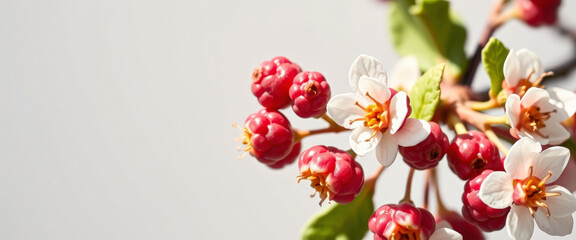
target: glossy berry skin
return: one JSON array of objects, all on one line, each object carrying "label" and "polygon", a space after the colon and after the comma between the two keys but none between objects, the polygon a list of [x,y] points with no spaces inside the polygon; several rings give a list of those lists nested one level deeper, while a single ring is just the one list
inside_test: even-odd
[{"label": "glossy berry skin", "polygon": [[415,208],[412,204],[404,202],[398,205],[394,204],[383,205],[374,212],[370,218],[368,224],[369,228],[374,234],[374,240],[409,239],[429,239],[435,230],[436,225],[433,215],[428,211],[422,208]]},{"label": "glossy berry skin", "polygon": [[290,86],[289,94],[293,111],[299,116],[303,118],[318,117],[322,115],[326,112],[326,107],[331,95],[330,86],[321,73],[305,71],[297,74],[293,81],[291,88]]},{"label": "glossy berry skin", "polygon": [[355,196],[359,194],[364,184],[364,177],[363,170],[360,164],[355,161],[353,157],[349,153],[333,147],[327,147],[322,145],[318,145],[312,147],[301,154],[298,162],[300,174],[298,177],[298,181],[306,179],[311,181],[311,185],[320,195],[321,200],[320,205],[325,199],[343,204],[351,202]]},{"label": "glossy berry skin", "polygon": [[491,143],[484,133],[474,130],[464,134],[457,135],[448,148],[447,155],[448,164],[451,170],[462,180],[467,180],[475,177],[487,169],[498,171],[504,171],[497,147]]},{"label": "glossy berry skin", "polygon": [[452,211],[448,211],[444,213],[440,217],[436,218],[436,223],[439,223],[440,221],[444,221],[448,222],[451,226],[451,228],[462,235],[464,240],[484,240],[485,238],[481,230],[475,225],[468,221],[462,216],[456,212]]},{"label": "glossy berry skin", "polygon": [[561,0],[517,0],[517,6],[520,11],[520,15],[523,21],[532,26],[550,25],[555,23],[557,21],[558,13],[558,9],[561,4]]},{"label": "glossy berry skin", "polygon": [[288,156],[293,148],[294,140],[294,135],[289,120],[281,113],[277,111],[262,109],[256,113],[249,115],[246,120],[244,126],[244,133],[245,131],[243,142],[246,146],[246,151],[259,160],[267,165],[272,165]]},{"label": "glossy berry skin", "polygon": [[296,142],[298,143],[295,143],[292,149],[288,155],[272,164],[265,164],[269,167],[273,169],[280,169],[286,166],[287,165],[291,164],[296,161],[301,151],[301,142]]},{"label": "glossy berry skin", "polygon": [[409,147],[405,147],[399,146],[399,151],[405,161],[410,167],[421,170],[432,168],[438,165],[439,161],[444,157],[449,145],[449,139],[436,122],[429,122],[431,131],[428,137],[424,140],[416,145]]},{"label": "glossy berry skin", "polygon": [[462,214],[466,220],[474,223],[484,231],[489,232],[499,230],[505,226],[508,213],[510,211],[510,207],[502,209],[495,209],[488,206],[479,198],[478,194],[481,184],[488,175],[494,171],[491,170],[486,170],[478,176],[468,181],[465,185],[464,192],[462,196],[463,207],[462,208]]},{"label": "glossy berry skin", "polygon": [[278,56],[271,59],[260,64],[260,66],[254,69],[252,76],[251,92],[257,97],[260,104],[264,107],[273,110],[281,109],[290,105],[289,90],[294,78],[302,70],[298,65],[293,63],[285,57]]}]

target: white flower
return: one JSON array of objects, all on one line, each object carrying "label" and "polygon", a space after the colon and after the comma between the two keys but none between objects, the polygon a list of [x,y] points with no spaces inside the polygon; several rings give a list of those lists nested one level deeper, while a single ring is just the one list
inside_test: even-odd
[{"label": "white flower", "polygon": [[390,77],[391,86],[396,89],[403,91],[409,92],[412,87],[414,86],[421,74],[416,57],[410,55],[402,58],[394,67],[391,72]]},{"label": "white flower", "polygon": [[529,137],[544,145],[549,144],[555,145],[561,143],[570,137],[570,132],[560,123],[572,115],[576,109],[573,104],[574,100],[564,101],[556,99],[552,99],[548,91],[538,88],[529,88],[522,98],[515,94],[510,95],[507,100],[505,105],[506,109],[506,114],[510,122],[511,126],[520,137]]},{"label": "white flower", "polygon": [[382,63],[373,57],[365,55],[360,55],[351,66],[349,80],[353,93],[343,94],[335,96],[330,100],[327,106],[327,112],[336,123],[348,129],[354,129],[349,139],[351,147],[357,155],[362,156],[375,149],[377,158],[382,165],[389,166],[395,160],[398,150],[398,146],[413,146],[424,140],[430,132],[429,122],[408,118],[410,111],[407,93],[389,89],[386,73]]},{"label": "white flower", "polygon": [[453,230],[451,225],[447,221],[443,220],[436,224],[436,228],[434,233],[430,236],[429,240],[462,240],[463,238],[461,234]]},{"label": "white flower", "polygon": [[522,97],[530,87],[537,87],[544,76],[548,76],[543,74],[543,69],[541,61],[537,55],[526,49],[521,49],[517,51],[511,49],[504,63],[503,70],[505,78],[504,83],[504,89],[510,94],[514,93],[519,95]]},{"label": "white flower", "polygon": [[547,182],[554,182],[561,174],[567,164],[570,154],[569,150],[563,147],[551,147],[543,151],[540,144],[528,138],[522,138],[512,146],[504,162],[506,172],[496,171],[487,176],[480,188],[479,197],[484,203],[493,208],[502,209],[510,206],[511,210],[507,217],[507,229],[510,236],[514,239],[528,239],[532,236],[535,220],[540,229],[551,235],[562,236],[571,233],[573,225],[572,213],[576,212],[576,199],[566,188],[556,185],[547,185]]}]

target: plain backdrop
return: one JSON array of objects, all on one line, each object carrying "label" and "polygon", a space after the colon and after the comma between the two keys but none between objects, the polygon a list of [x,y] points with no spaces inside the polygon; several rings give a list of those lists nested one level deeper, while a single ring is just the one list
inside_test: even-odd
[{"label": "plain backdrop", "polygon": [[[387,28],[387,4],[372,0],[247,0],[243,1],[153,0],[51,0],[2,0],[0,8],[0,239],[19,240],[46,239],[298,239],[302,227],[310,215],[319,210],[318,198],[308,198],[312,190],[306,181],[296,185],[297,165],[292,165],[280,170],[270,170],[248,155],[238,161],[240,143],[233,140],[242,133],[232,126],[260,108],[249,89],[251,70],[261,62],[277,55],[287,56],[305,69],[322,72],[331,84],[333,94],[349,92],[348,77],[349,66],[358,54],[363,53],[378,57],[390,70],[399,57],[392,48]],[[540,55],[546,68],[556,65],[574,54],[574,45],[551,28],[530,28],[518,21],[510,21],[495,34],[508,46],[515,49],[528,48]],[[492,1],[460,1],[451,1],[468,28],[467,53],[471,53],[484,25]],[[398,159],[378,182],[375,198],[376,206],[397,202],[402,196],[408,168]],[[449,171],[444,160],[440,165],[440,181],[443,197],[450,208],[459,211],[463,183]],[[348,133],[309,137],[303,141],[304,149],[318,143],[348,149]],[[560,16],[565,25],[576,28],[576,1],[564,1]],[[284,111],[296,128],[305,129],[324,127],[323,121],[298,119],[289,111]],[[415,203],[422,203],[423,173],[416,173],[413,194]],[[367,174],[372,172],[378,165],[373,153],[358,159]],[[487,87],[488,76],[479,69],[474,86],[478,89]],[[570,89],[575,88],[576,75],[572,74],[561,84]],[[504,230],[486,235],[490,239],[507,239]],[[534,239],[561,239],[549,237],[536,229]],[[575,233],[562,239],[576,239]]]}]

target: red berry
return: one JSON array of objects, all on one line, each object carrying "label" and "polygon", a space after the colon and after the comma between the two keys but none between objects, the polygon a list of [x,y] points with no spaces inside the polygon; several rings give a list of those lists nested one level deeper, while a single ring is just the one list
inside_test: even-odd
[{"label": "red berry", "polygon": [[329,100],[331,95],[330,86],[321,73],[304,71],[299,73],[294,79],[289,91],[289,96],[291,100],[292,108],[297,115],[303,118],[316,117],[323,115],[326,111],[326,105]]},{"label": "red berry", "polygon": [[561,0],[517,0],[517,5],[520,10],[520,15],[522,19],[528,24],[532,26],[548,25],[553,24],[556,22],[558,15],[558,9],[561,3]]},{"label": "red berry", "polygon": [[475,225],[464,219],[461,215],[456,212],[452,211],[447,211],[440,216],[436,220],[436,224],[443,220],[447,222],[451,225],[452,229],[461,234],[463,239],[470,240],[483,240],[485,239],[481,230]]},{"label": "red berry", "polygon": [[290,153],[285,157],[272,164],[267,164],[267,166],[274,169],[278,169],[282,168],[287,165],[292,164],[298,157],[300,153],[301,149],[301,142],[296,142],[298,143],[295,143]]},{"label": "red berry", "polygon": [[268,165],[271,165],[286,158],[290,153],[293,148],[293,141],[294,135],[289,120],[281,113],[277,111],[262,109],[256,113],[249,115],[246,120],[244,126],[244,133],[243,142],[246,146],[245,150],[260,161]]},{"label": "red berry", "polygon": [[489,232],[499,230],[505,226],[508,213],[510,211],[510,207],[502,209],[495,209],[488,206],[479,198],[478,194],[481,184],[488,175],[494,171],[491,170],[486,170],[476,177],[468,181],[465,185],[464,192],[462,196],[462,200],[463,204],[462,211],[463,216],[469,221],[474,223],[485,231]]},{"label": "red berry", "polygon": [[449,145],[448,137],[443,132],[439,125],[435,122],[429,122],[431,131],[428,137],[424,140],[416,145],[409,147],[405,147],[399,146],[399,151],[406,163],[411,167],[420,170],[428,169],[437,166],[439,162],[444,156]]},{"label": "red berry", "polygon": [[290,87],[295,76],[302,71],[300,67],[284,57],[278,56],[280,57],[275,57],[268,61],[264,61],[260,66],[255,69],[252,75],[251,91],[255,95],[262,106],[266,108],[275,110],[286,107],[290,103],[289,92]]},{"label": "red berry", "polygon": [[382,239],[386,240],[391,239],[429,239],[435,230],[436,223],[433,216],[428,210],[421,208],[415,208],[412,204],[404,202],[398,205],[392,204],[382,206],[373,213],[369,220],[369,228],[374,234],[374,239],[378,240]]},{"label": "red berry", "polygon": [[447,154],[447,158],[450,169],[463,180],[467,180],[475,177],[487,169],[498,171],[503,171],[503,164],[500,158],[497,147],[491,143],[489,139],[481,132],[473,130],[467,133],[456,136],[448,148]]},{"label": "red berry", "polygon": [[317,145],[305,151],[300,155],[299,162],[299,168],[300,174],[297,180],[307,179],[311,181],[311,185],[320,195],[321,200],[320,205],[327,197],[329,201],[335,201],[343,204],[351,202],[355,196],[359,194],[364,184],[364,176],[362,168],[349,153],[336,148]]}]

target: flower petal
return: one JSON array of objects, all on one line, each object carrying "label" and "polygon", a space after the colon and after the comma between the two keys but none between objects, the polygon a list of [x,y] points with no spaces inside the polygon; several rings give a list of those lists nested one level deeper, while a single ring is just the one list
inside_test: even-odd
[{"label": "flower petal", "polygon": [[516,128],[516,126],[519,122],[521,111],[520,99],[519,95],[513,94],[511,94],[507,99],[506,103],[505,104],[505,109],[507,117],[509,120],[512,128]]},{"label": "flower petal", "polygon": [[339,125],[347,129],[351,129],[363,126],[364,121],[353,121],[353,120],[363,118],[366,113],[363,109],[355,105],[357,101],[360,105],[365,107],[371,104],[370,100],[362,96],[352,93],[348,93],[344,94],[337,95],[331,98],[327,105],[327,112],[330,117]]},{"label": "flower petal", "polygon": [[[549,93],[545,90],[540,88],[538,88],[533,87],[528,89],[525,94],[520,101],[522,106],[525,108],[527,108],[534,105],[539,105],[538,102],[543,102],[548,103],[550,98],[550,97]],[[542,110],[545,111],[547,110]]]},{"label": "flower petal", "polygon": [[557,108],[563,110],[558,113],[561,117],[561,121],[575,114],[576,112],[576,93],[562,88],[551,87],[547,89],[550,95],[551,101]]},{"label": "flower petal", "polygon": [[406,122],[402,128],[398,131],[392,135],[400,146],[407,147],[413,146],[423,141],[428,137],[431,132],[430,124],[426,121],[412,118],[407,118]]},{"label": "flower petal", "polygon": [[546,203],[550,211],[551,216],[557,217],[561,217],[573,214],[576,210],[576,198],[565,188],[561,186],[557,185],[547,186],[546,193],[560,193],[560,196],[550,196],[546,198]]},{"label": "flower petal", "polygon": [[405,92],[400,91],[391,98],[389,107],[390,115],[391,120],[389,126],[391,134],[395,134],[405,123],[407,117],[408,118],[409,109],[410,107],[408,103],[408,97]]},{"label": "flower petal", "polygon": [[436,223],[436,229],[434,230],[440,230],[438,229],[446,228],[453,229],[452,225],[447,221],[445,220],[441,220],[441,221]]},{"label": "flower petal", "polygon": [[503,70],[505,78],[505,80],[508,84],[510,87],[516,86],[521,79],[522,77],[520,71],[520,63],[516,54],[516,52],[514,49],[510,49],[510,50],[506,59],[504,63]]},{"label": "flower petal", "polygon": [[365,76],[376,79],[382,83],[386,86],[388,85],[388,82],[385,69],[382,63],[377,59],[371,56],[365,55],[363,54],[358,56],[352,64],[349,74],[349,80],[351,88],[354,92],[358,93],[358,83],[361,77]]},{"label": "flower petal", "polygon": [[509,213],[507,217],[507,230],[510,237],[517,240],[529,240],[533,234],[534,226],[534,222],[527,207],[518,205],[512,205]]},{"label": "flower petal", "polygon": [[540,153],[542,150],[541,145],[537,142],[529,138],[521,138],[510,148],[509,153],[506,157],[504,164],[504,168],[510,175],[511,179],[523,179],[529,176],[529,168],[533,161],[538,158]]},{"label": "flower petal", "polygon": [[358,84],[358,91],[364,95],[370,94],[371,97],[375,98],[378,102],[379,103],[384,103],[390,99],[391,94],[390,89],[381,83],[376,80],[376,79],[365,76],[361,76],[359,81]]},{"label": "flower petal", "polygon": [[416,82],[421,75],[420,69],[419,68],[417,59],[413,56],[410,55],[402,58],[394,67],[391,72],[390,79],[392,87],[397,87],[401,90],[405,91],[409,91]]},{"label": "flower petal", "polygon": [[371,151],[377,146],[381,139],[383,134],[378,130],[373,138],[374,130],[369,128],[364,127],[360,127],[353,130],[352,134],[350,135],[349,142],[353,150],[357,155],[362,156]]},{"label": "flower petal", "polygon": [[459,233],[451,229],[447,228],[441,228],[437,230],[430,236],[429,240],[461,240],[464,238]]},{"label": "flower petal", "polygon": [[551,177],[549,178],[547,182],[553,182],[557,180],[560,175],[561,175],[569,160],[570,155],[570,151],[564,147],[555,146],[547,149],[543,151],[539,154],[538,158],[533,161],[533,175],[541,179],[545,178],[549,173],[547,172],[551,171],[552,173]]},{"label": "flower petal", "polygon": [[564,216],[560,217],[556,217],[552,215],[548,217],[544,208],[539,208],[535,215],[535,220],[540,229],[550,235],[555,236],[564,236],[569,234],[572,232],[573,224],[573,219],[571,215]]},{"label": "flower petal", "polygon": [[[559,145],[570,137],[570,134],[566,128],[559,122],[554,121],[550,119],[545,123],[546,127],[540,129],[540,131],[543,135],[547,137],[545,142],[539,141],[544,145],[548,144],[553,145]],[[538,134],[534,134],[535,136]]]},{"label": "flower petal", "polygon": [[394,138],[387,132],[382,134],[382,138],[380,142],[376,148],[376,157],[379,162],[385,167],[387,167],[391,165],[395,160],[397,155],[398,149],[398,144],[396,143]]},{"label": "flower petal", "polygon": [[485,204],[493,208],[502,209],[508,207],[512,204],[513,200],[513,179],[505,172],[499,171],[495,171],[488,175],[482,183],[479,191],[478,196]]},{"label": "flower petal", "polygon": [[517,58],[519,62],[521,78],[524,79],[533,71],[534,71],[531,76],[529,80],[531,82],[536,82],[543,73],[542,63],[539,57],[534,53],[526,49],[521,49],[516,52]]}]

